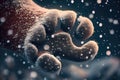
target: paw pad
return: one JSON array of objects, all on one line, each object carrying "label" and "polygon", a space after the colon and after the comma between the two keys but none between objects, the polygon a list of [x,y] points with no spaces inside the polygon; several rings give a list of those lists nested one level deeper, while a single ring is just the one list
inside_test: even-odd
[{"label": "paw pad", "polygon": [[75,33],[74,36],[75,39],[80,40],[84,40],[89,38],[93,34],[94,30],[93,24],[92,23],[88,18],[80,16],[79,19],[78,17],[80,23],[75,30],[76,31],[72,30],[76,21],[76,13],[73,11],[67,11],[53,10],[49,10],[48,12],[44,14],[42,18],[36,22],[28,32],[28,33],[24,42],[25,49],[25,53],[28,58],[31,62],[36,63],[37,67],[41,68],[46,71],[49,72],[55,72],[61,69],[61,62],[54,56],[59,56],[62,58],[70,60],[79,62],[84,61],[86,61],[94,58],[98,51],[98,46],[96,42],[94,41],[89,41],[80,47],[77,46],[73,43],[70,31]]}]

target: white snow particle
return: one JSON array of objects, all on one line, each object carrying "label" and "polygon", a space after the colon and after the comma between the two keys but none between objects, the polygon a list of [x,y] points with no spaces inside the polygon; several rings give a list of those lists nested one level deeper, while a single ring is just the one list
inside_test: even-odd
[{"label": "white snow particle", "polygon": [[108,10],[111,12],[112,12],[112,9]]},{"label": "white snow particle", "polygon": [[111,47],[107,46],[107,50],[108,49]]},{"label": "white snow particle", "polygon": [[81,56],[83,56],[82,52],[80,55]]},{"label": "white snow particle", "polygon": [[5,75],[8,75],[9,74],[9,70],[8,69],[4,69],[2,73]]},{"label": "white snow particle", "polygon": [[88,59],[88,56],[84,57],[87,59]]},{"label": "white snow particle", "polygon": [[95,11],[93,9],[92,14],[95,14]]},{"label": "white snow particle", "polygon": [[113,20],[113,24],[115,25],[119,24],[118,20],[114,19],[116,20]]},{"label": "white snow particle", "polygon": [[110,56],[111,55],[111,51],[109,50],[107,50],[106,53],[107,56]]},{"label": "white snow particle", "polygon": [[0,22],[4,23],[6,21],[5,17],[1,17],[0,20]]},{"label": "white snow particle", "polygon": [[50,48],[50,46],[46,44],[45,46],[44,44],[44,50],[49,50]]},{"label": "white snow particle", "polygon": [[101,23],[99,23],[99,27],[102,27],[104,25]]},{"label": "white snow particle", "polygon": [[105,4],[109,4],[107,3],[110,1],[106,0]]},{"label": "white snow particle", "polygon": [[90,66],[87,64],[86,67],[87,68]]},{"label": "white snow particle", "polygon": [[111,35],[115,35],[113,34],[115,33],[113,29],[109,31]]},{"label": "white snow particle", "polygon": [[111,23],[113,23],[113,19],[111,18],[110,18],[107,20]]},{"label": "white snow particle", "polygon": [[54,38],[54,35],[51,35],[51,38]]},{"label": "white snow particle", "polygon": [[97,3],[100,4],[102,3],[102,0],[97,0]]},{"label": "white snow particle", "polygon": [[23,61],[23,65],[24,64],[27,62]]},{"label": "white snow particle", "polygon": [[21,48],[21,45],[18,45],[18,48]]},{"label": "white snow particle", "polygon": [[45,78],[44,76],[44,80],[47,80],[46,76]]},{"label": "white snow particle", "polygon": [[13,34],[13,30],[11,29],[8,30],[8,35],[12,35]]},{"label": "white snow particle", "polygon": [[74,0],[71,0],[72,5],[74,2]]},{"label": "white snow particle", "polygon": [[92,18],[90,19],[94,18],[94,15],[93,14],[89,14],[89,18]]},{"label": "white snow particle", "polygon": [[10,43],[10,40],[7,40],[7,43]]},{"label": "white snow particle", "polygon": [[18,70],[18,74],[21,75],[22,73],[22,71],[20,70]]},{"label": "white snow particle", "polygon": [[85,0],[81,0],[82,4],[84,1]]},{"label": "white snow particle", "polygon": [[30,74],[31,79],[32,78],[35,78],[39,75],[34,71],[33,70]]},{"label": "white snow particle", "polygon": [[60,8],[62,8],[62,5],[60,5]]},{"label": "white snow particle", "polygon": [[84,41],[81,41],[81,44],[84,44]]},{"label": "white snow particle", "polygon": [[14,63],[14,58],[10,56],[8,56],[5,60],[8,65],[12,63]]},{"label": "white snow particle", "polygon": [[6,56],[9,54],[5,53],[3,54]]},{"label": "white snow particle", "polygon": [[88,4],[86,1],[85,6],[89,6],[89,2]]},{"label": "white snow particle", "polygon": [[104,36],[100,35],[98,36],[101,38]]}]

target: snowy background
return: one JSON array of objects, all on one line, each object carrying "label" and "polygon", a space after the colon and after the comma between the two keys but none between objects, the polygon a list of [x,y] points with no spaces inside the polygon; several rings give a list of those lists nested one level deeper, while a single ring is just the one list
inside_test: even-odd
[{"label": "snowy background", "polygon": [[[58,75],[51,74],[51,75],[39,72],[35,67],[34,69],[34,65],[30,65],[27,61],[24,55],[14,53],[13,51],[1,48],[0,49],[0,80],[119,80],[120,78],[120,32],[120,1],[118,0],[34,0],[36,3],[43,7],[49,8],[50,9],[55,8],[65,10],[73,10],[77,12],[78,16],[83,15],[81,16],[85,16],[91,19],[94,25],[95,29],[94,35],[92,37],[85,41],[81,41],[81,44],[83,44],[87,42],[89,40],[94,40],[98,43],[99,47],[99,51],[97,55],[93,61],[84,63],[79,63],[63,60],[61,60],[63,65],[63,68],[60,74]],[[4,17],[1,17],[0,20],[0,24],[6,20]],[[13,32],[9,31],[9,35],[10,34]],[[7,41],[8,43],[10,42],[8,41]],[[81,71],[84,70],[83,72]],[[86,73],[87,71],[87,75]]]}]

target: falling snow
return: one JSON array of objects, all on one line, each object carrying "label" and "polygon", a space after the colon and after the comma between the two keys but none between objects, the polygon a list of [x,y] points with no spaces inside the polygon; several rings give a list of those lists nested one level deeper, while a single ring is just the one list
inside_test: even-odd
[{"label": "falling snow", "polygon": [[13,34],[13,30],[9,29],[8,31],[8,35],[12,35]]},{"label": "falling snow", "polygon": [[4,23],[6,21],[5,17],[1,17],[0,20],[1,23]]},{"label": "falling snow", "polygon": [[102,27],[104,25],[101,23],[99,23],[99,27]]},{"label": "falling snow", "polygon": [[[120,11],[117,9],[120,9],[119,6],[120,1],[118,0],[111,1],[109,0],[95,0],[95,3],[94,1],[80,0],[67,0],[64,2],[60,1],[62,0],[55,1],[57,0],[53,0],[52,3],[47,3],[46,1],[48,0],[40,0],[39,0],[41,5],[42,3],[44,7],[53,9],[53,7],[63,9],[61,10],[69,9],[77,12],[77,16],[86,16],[92,20],[94,26],[95,32],[95,34],[89,39],[96,41],[98,44],[100,49],[96,59],[93,61],[91,61],[91,64],[77,63],[77,67],[79,64],[79,68],[78,71],[82,69],[87,68],[88,72],[89,70],[93,73],[90,75],[93,75],[95,69],[95,71],[101,72],[97,70],[100,69],[100,65],[103,68],[110,65],[110,67],[115,66],[114,70],[116,68],[118,68],[114,65],[117,65],[117,58],[115,59],[110,58],[113,57],[119,57],[120,53],[119,49],[120,45],[119,41],[120,37],[119,31],[120,33],[119,17]],[[16,76],[17,77],[18,75],[20,79],[19,80],[23,80],[23,79],[21,79],[21,76],[24,76],[24,79],[25,80],[41,80],[41,74],[39,76],[40,71],[38,70],[34,71],[34,65],[32,65],[28,62],[27,61],[21,53],[20,55],[16,52],[12,52],[7,49],[3,50],[3,48],[0,48],[0,71],[0,80],[2,75],[3,75],[7,78],[6,76],[9,76],[10,79],[3,79],[6,80],[17,80]],[[3,44],[0,40],[0,45],[8,45],[12,44],[12,40],[8,38],[11,37],[13,35],[15,36],[12,38],[16,38],[16,40],[19,36],[19,34],[15,34],[15,31],[10,28],[5,32],[8,37],[6,37]],[[0,27],[4,27],[5,26],[1,26],[2,25],[8,21],[7,19],[10,18],[7,16],[11,13],[3,13],[3,14],[1,17],[0,15]],[[61,66],[63,70],[66,71],[68,70],[68,67],[64,68],[64,66],[65,65],[75,65],[76,67],[76,63],[72,62],[69,62],[69,64],[65,61],[63,59],[63,62],[61,62],[65,64]],[[43,45],[42,48],[47,51],[50,50],[51,47],[55,47],[54,44],[50,43],[54,46],[51,46],[47,44]],[[88,41],[86,40],[84,41],[77,41],[77,44],[83,45],[84,44]],[[70,74],[70,71],[69,71],[65,73],[72,75],[69,77],[75,78],[75,79],[72,80],[76,80],[76,77],[76,76]],[[16,48],[20,49],[24,47],[20,44],[17,44]],[[96,73],[97,77],[101,77],[101,74],[105,73],[101,71],[102,72],[97,74]],[[62,57],[58,56],[54,56],[59,60],[62,61]],[[114,78],[115,79],[110,78],[113,80],[119,80],[119,79],[116,74]],[[43,79],[42,77],[42,80],[50,80],[45,75]],[[78,56],[83,57],[84,55],[84,53],[82,53]],[[55,36],[51,34],[51,38],[55,38]],[[64,72],[60,72],[66,77]],[[65,78],[62,80],[67,80],[70,78]],[[88,57],[90,56],[85,56],[86,59],[90,58]],[[82,80],[90,80],[86,78],[85,78]],[[104,57],[108,56],[106,57],[109,57],[104,60]],[[11,67],[15,64],[17,66],[13,67]],[[119,67],[118,70],[115,71],[119,73]],[[51,74],[53,79],[53,77],[56,77]],[[66,56],[64,53],[63,56]],[[80,21],[78,18],[78,22]],[[90,54],[91,54],[90,50],[89,53]],[[40,77],[39,79],[36,78]],[[3,36],[5,35],[3,34],[2,34]],[[60,47],[59,50],[61,50]],[[101,59],[98,58],[101,57]],[[4,3],[7,4],[9,3]],[[7,5],[6,8],[8,7]],[[97,63],[94,62],[96,61]],[[92,68],[94,69],[93,71]],[[80,75],[79,78],[81,75],[80,73]],[[56,80],[59,78],[55,79]],[[1,7],[1,3],[0,5]]]},{"label": "falling snow", "polygon": [[71,0],[72,5],[74,2],[74,0]]},{"label": "falling snow", "polygon": [[45,46],[44,44],[44,50],[49,50],[50,48],[50,46],[46,44]]},{"label": "falling snow", "polygon": [[97,3],[100,4],[102,3],[102,0],[97,0]]},{"label": "falling snow", "polygon": [[101,38],[104,36],[100,35],[98,36]]},{"label": "falling snow", "polygon": [[106,53],[107,56],[110,56],[111,55],[111,51],[109,50],[107,50]]},{"label": "falling snow", "polygon": [[109,31],[111,35],[114,35],[115,33],[113,29],[112,29]]},{"label": "falling snow", "polygon": [[34,71],[33,70],[30,74],[31,79],[32,78],[35,78],[39,75]]}]

